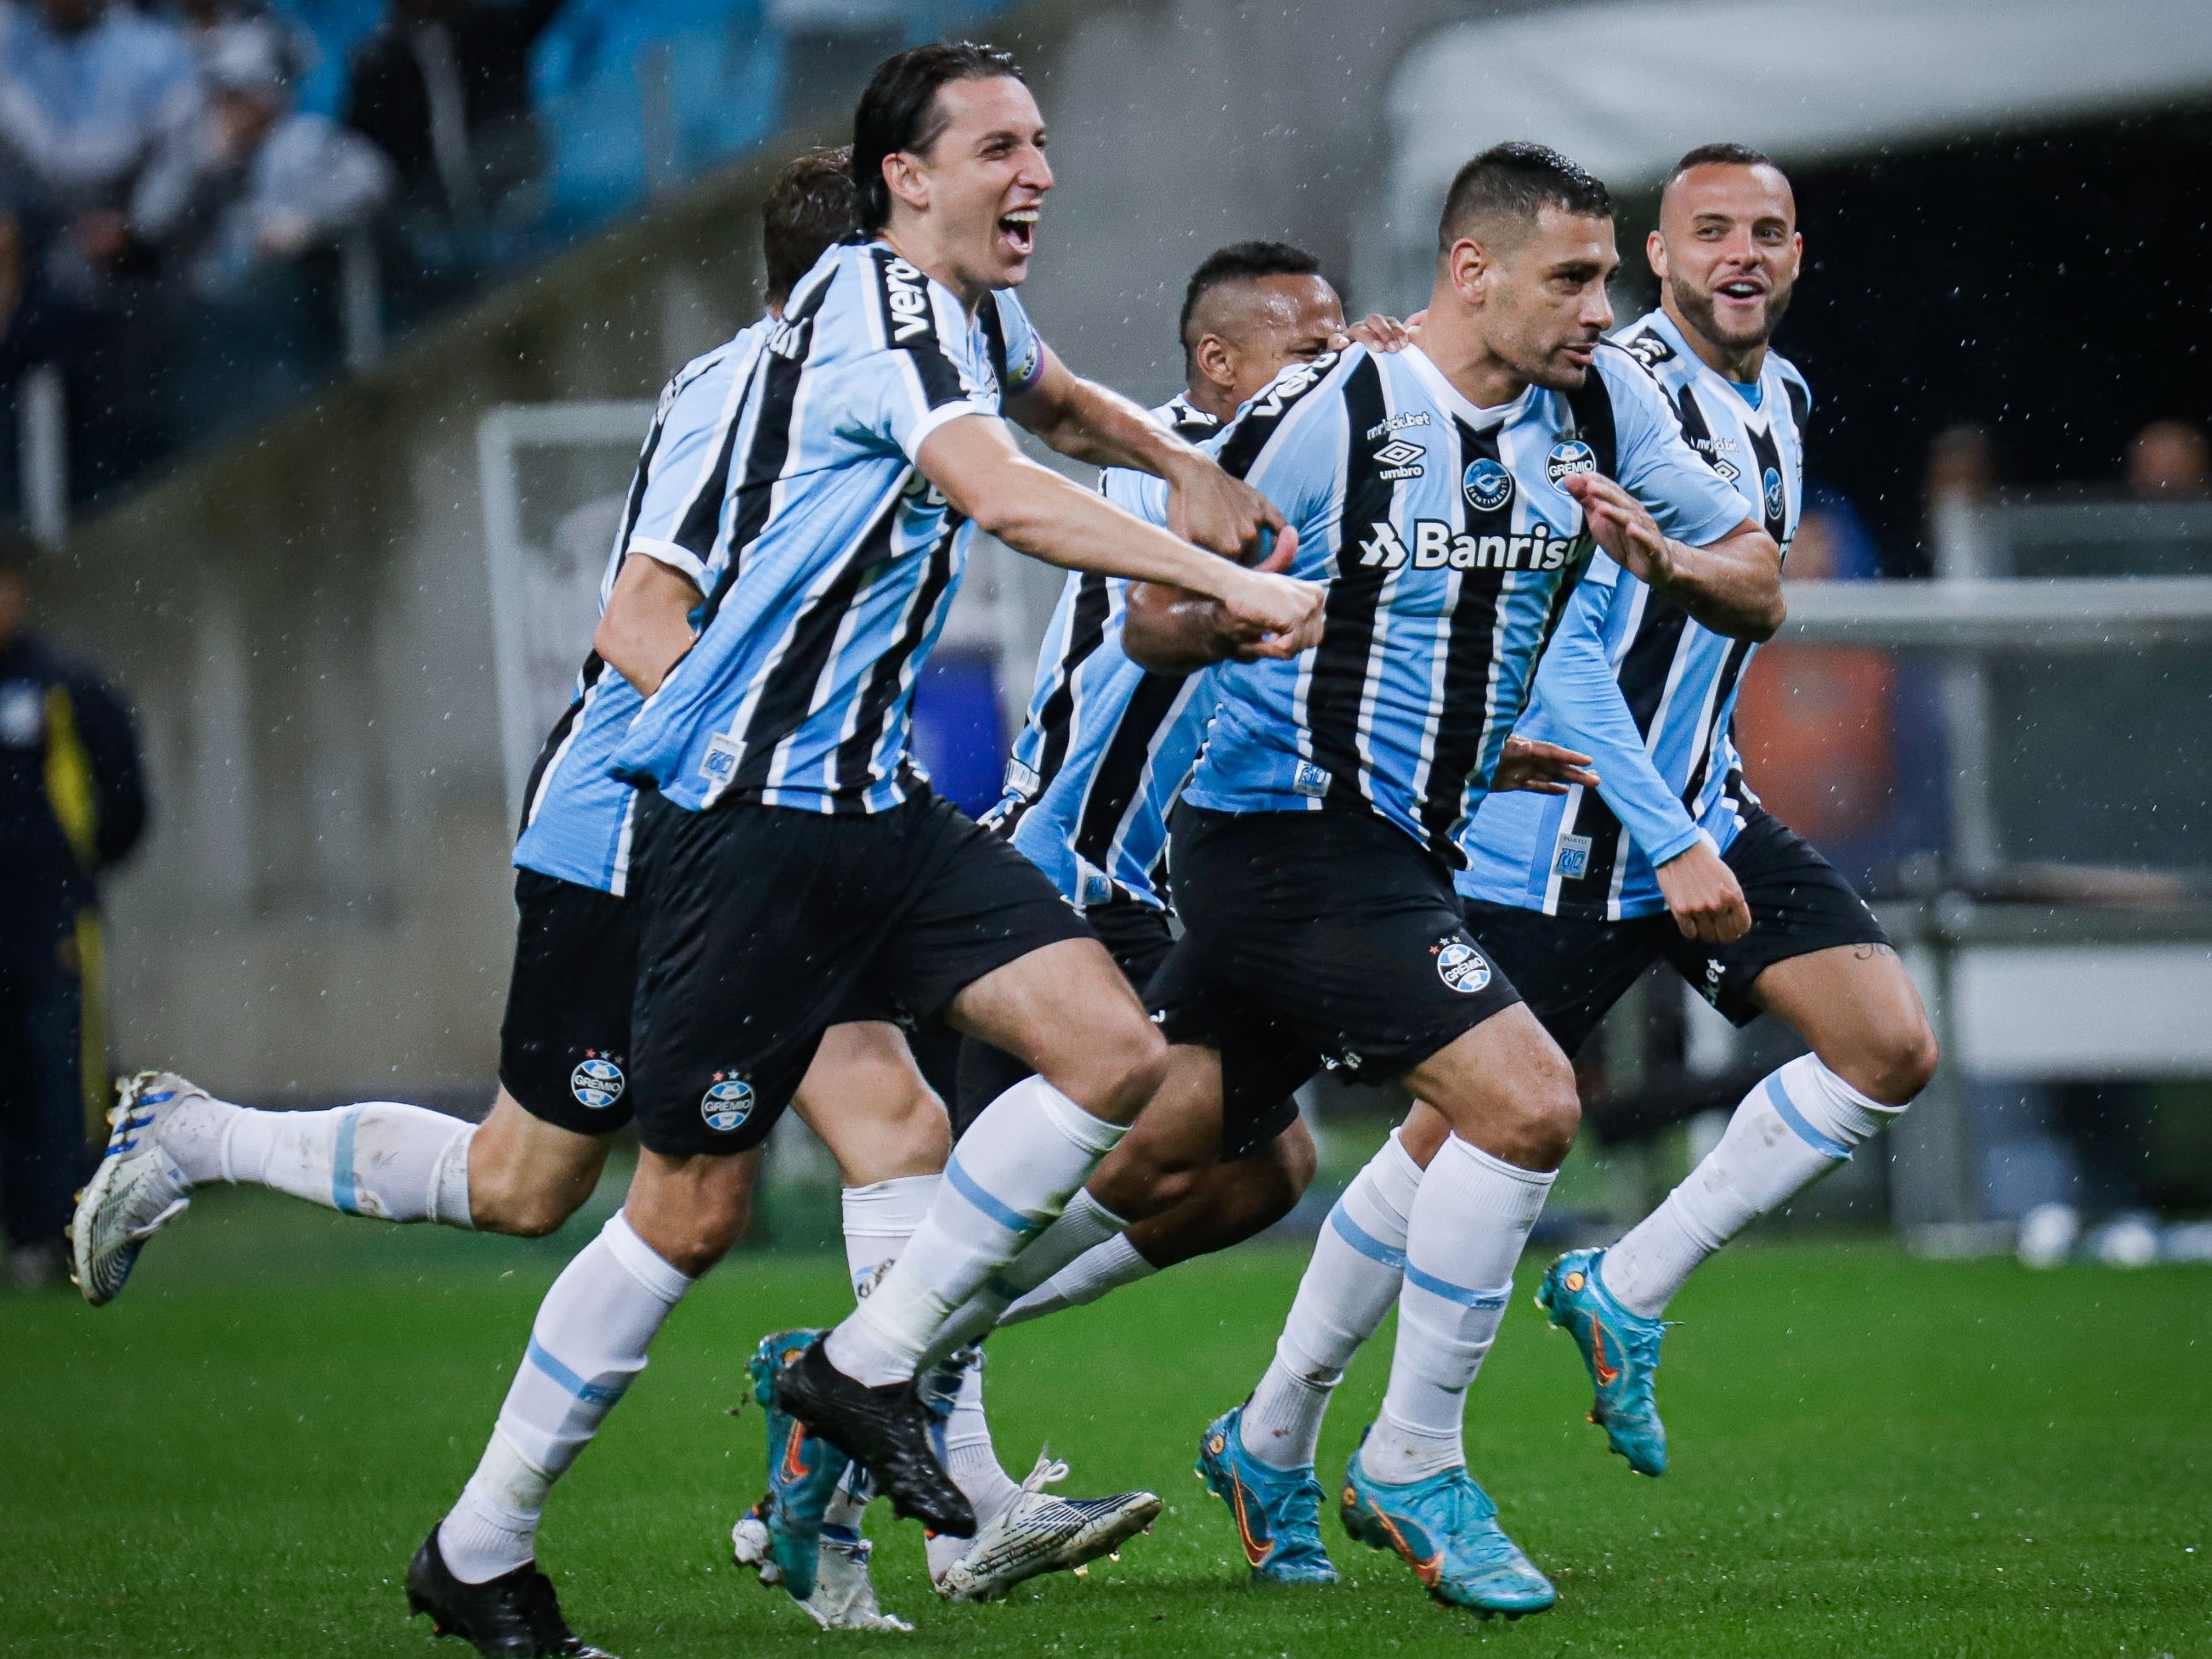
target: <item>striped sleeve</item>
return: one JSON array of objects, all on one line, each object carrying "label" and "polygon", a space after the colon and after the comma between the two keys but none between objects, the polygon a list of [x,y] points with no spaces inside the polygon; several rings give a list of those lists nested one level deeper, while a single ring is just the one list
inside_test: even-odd
[{"label": "striped sleeve", "polygon": [[710,567],[726,499],[739,407],[756,352],[751,340],[744,336],[698,373],[673,383],[665,399],[623,551],[647,556],[682,573],[704,591],[710,586]]},{"label": "striped sleeve", "polygon": [[844,394],[864,416],[875,439],[896,447],[912,461],[930,434],[951,421],[969,415],[995,416],[998,404],[988,386],[961,362],[957,343],[965,343],[966,324],[951,296],[933,287],[920,270],[884,246],[866,249],[867,291],[855,297],[867,314],[853,320],[865,334],[867,348],[836,366]]},{"label": "striped sleeve", "polygon": [[1042,377],[1045,365],[1044,345],[1012,289],[997,291],[992,297],[997,321],[994,344],[1001,356],[1002,398],[1011,399],[1033,389]]},{"label": "striped sleeve", "polygon": [[1594,368],[1606,377],[1615,422],[1620,483],[1649,510],[1665,534],[1692,546],[1706,546],[1729,533],[1748,517],[1743,497],[1691,449],[1662,392],[1629,354],[1607,343],[1601,346]]}]

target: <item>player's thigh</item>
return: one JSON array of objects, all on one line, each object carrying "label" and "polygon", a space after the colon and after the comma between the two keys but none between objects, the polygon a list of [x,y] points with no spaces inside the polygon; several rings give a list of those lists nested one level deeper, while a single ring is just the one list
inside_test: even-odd
[{"label": "player's thigh", "polygon": [[611,1146],[611,1136],[580,1133],[529,1112],[502,1086],[488,1116],[475,1132],[469,1146],[469,1196],[472,1224],[479,1231],[525,1237],[542,1237],[560,1228],[589,1198],[596,1187]]},{"label": "player's thigh", "polygon": [[1415,1097],[1434,1107],[1455,1134],[1507,1163],[1534,1170],[1555,1169],[1570,1149],[1580,1116],[1571,1065],[1525,1003],[1516,1003],[1475,1026],[1407,1073],[1406,1085]]},{"label": "player's thigh", "polygon": [[1466,923],[1477,943],[1505,973],[1540,1024],[1571,1058],[1577,1054],[1614,1004],[1662,954],[1657,930],[1675,933],[1671,920],[1663,916],[1613,922],[1557,916],[1530,909],[1469,900],[1465,904]]},{"label": "player's thigh", "polygon": [[1937,1062],[1936,1044],[1917,988],[1895,951],[1887,945],[1866,942],[1821,950],[1777,962],[1762,970],[1750,990],[1754,1002],[1796,1030],[1830,1069],[1862,1092],[1887,1105],[1905,1106],[1924,1087]]},{"label": "player's thigh", "polygon": [[745,1151],[726,1154],[667,1155],[643,1148],[623,1211],[632,1229],[653,1252],[685,1275],[696,1278],[720,1261],[748,1228],[763,1148],[757,1143]]},{"label": "player's thigh", "polygon": [[1044,945],[988,973],[959,990],[948,1007],[948,1019],[960,1030],[1009,1054],[1096,1115],[1116,1121],[1129,1122],[1150,1098],[1165,1066],[1165,1045],[1146,1015],[1143,1006],[1106,949],[1094,939],[1079,937]]},{"label": "player's thigh", "polygon": [[793,1109],[836,1158],[844,1185],[860,1186],[905,1176],[935,1174],[943,1169],[951,1143],[945,1109],[921,1074],[904,1036],[895,1024],[882,1020],[854,1020],[834,1024],[826,1030],[793,1098]]}]

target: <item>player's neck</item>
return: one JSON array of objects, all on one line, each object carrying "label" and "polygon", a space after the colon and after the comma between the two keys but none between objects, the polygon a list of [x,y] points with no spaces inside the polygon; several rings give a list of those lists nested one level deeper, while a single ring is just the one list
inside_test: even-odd
[{"label": "player's neck", "polygon": [[1493,351],[1481,332],[1477,314],[1460,306],[1444,303],[1443,295],[1432,297],[1418,347],[1456,392],[1478,408],[1495,408],[1512,402],[1526,390],[1530,382]]},{"label": "player's neck", "polygon": [[987,289],[982,284],[972,284],[962,275],[955,260],[938,247],[924,225],[909,222],[895,228],[887,226],[877,234],[902,258],[954,295],[971,320]]},{"label": "player's neck", "polygon": [[1729,380],[1746,386],[1759,381],[1769,347],[1763,342],[1743,350],[1735,350],[1711,339],[1688,321],[1676,307],[1671,291],[1662,295],[1662,309],[1699,360]]},{"label": "player's neck", "polygon": [[1194,410],[1224,422],[1231,418],[1241,404],[1234,399],[1231,390],[1216,385],[1198,374],[1192,374],[1182,394],[1184,402]]}]

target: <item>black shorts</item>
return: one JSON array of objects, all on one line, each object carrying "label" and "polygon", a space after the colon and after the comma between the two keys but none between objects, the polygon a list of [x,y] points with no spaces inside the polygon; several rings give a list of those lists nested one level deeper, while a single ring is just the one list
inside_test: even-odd
[{"label": "black shorts", "polygon": [[1482,954],[1465,929],[1448,869],[1395,825],[1368,811],[1218,813],[1182,805],[1175,821],[1176,890],[1187,931],[1152,987],[1150,999],[1169,1041],[1214,1046],[1222,1053],[1225,1110],[1249,1111],[1287,1096],[1325,1065],[1370,1083],[1396,1078],[1521,999],[1510,981]]},{"label": "black shorts", "polygon": [[[1164,911],[1126,897],[1086,908],[1082,915],[1140,997],[1172,948],[1173,936]],[[959,1038],[956,1086],[948,1099],[956,1141],[992,1101],[1032,1073],[1025,1062],[974,1036]]]},{"label": "black shorts", "polygon": [[533,1116],[580,1134],[610,1133],[629,1123],[632,1111],[628,1073],[638,955],[638,909],[631,901],[528,869],[520,869],[514,886],[519,922],[509,993],[501,1034],[500,1082],[510,1096]]},{"label": "black shorts", "polygon": [[673,807],[655,793],[641,793],[633,866],[641,914],[630,1085],[641,1144],[667,1156],[739,1152],[761,1141],[789,1101],[828,1025],[852,1016],[856,995],[913,1019],[930,1018],[969,982],[1039,948],[1089,933],[1032,863],[950,805],[925,792],[883,813],[832,816],[737,801],[700,813]]},{"label": "black shorts", "polygon": [[1750,996],[1759,974],[1777,962],[1838,946],[1890,944],[1871,909],[1814,848],[1764,810],[1753,805],[1742,830],[1723,857],[1741,884],[1753,921],[1747,934],[1723,946],[1685,938],[1666,913],[1617,921],[1570,919],[1474,900],[1466,901],[1467,924],[1512,979],[1548,1031],[1569,1054],[1576,1053],[1615,1002],[1654,962],[1663,959],[1735,1025],[1745,1026],[1760,1012]]}]

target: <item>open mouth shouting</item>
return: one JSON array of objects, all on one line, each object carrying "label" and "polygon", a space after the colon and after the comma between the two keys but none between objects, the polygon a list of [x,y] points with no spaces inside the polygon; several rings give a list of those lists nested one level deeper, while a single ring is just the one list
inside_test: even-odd
[{"label": "open mouth shouting", "polygon": [[1035,206],[1016,209],[1000,216],[996,224],[1002,251],[1012,259],[1025,260],[1033,253],[1039,211]]},{"label": "open mouth shouting", "polygon": [[1754,312],[1765,304],[1769,289],[1764,282],[1752,276],[1737,276],[1717,283],[1712,290],[1716,301],[1739,314]]}]

